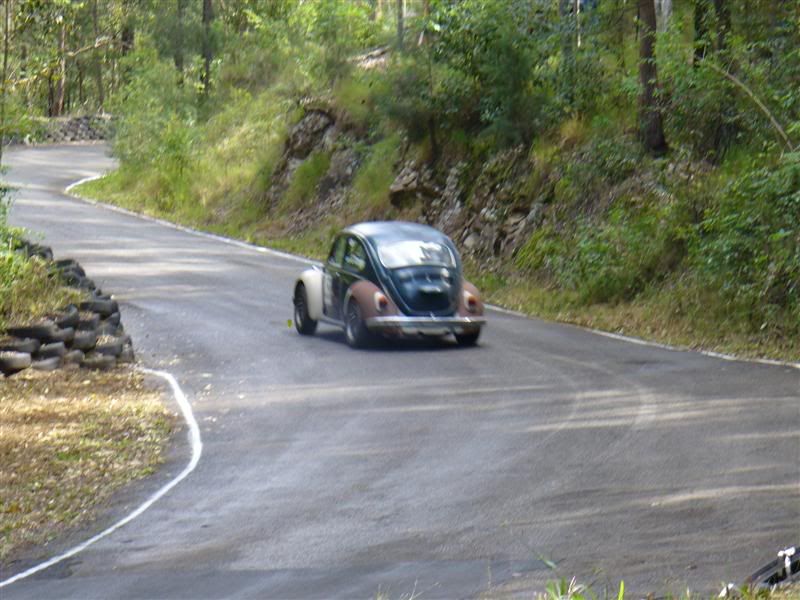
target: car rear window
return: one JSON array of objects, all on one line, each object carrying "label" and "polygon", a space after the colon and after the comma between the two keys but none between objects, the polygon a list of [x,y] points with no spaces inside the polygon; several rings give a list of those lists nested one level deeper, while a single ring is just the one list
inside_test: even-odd
[{"label": "car rear window", "polygon": [[447,246],[434,242],[426,242],[415,240],[405,240],[385,243],[378,243],[377,248],[380,261],[386,268],[391,269],[423,265],[429,265],[449,267],[455,267],[455,257]]}]

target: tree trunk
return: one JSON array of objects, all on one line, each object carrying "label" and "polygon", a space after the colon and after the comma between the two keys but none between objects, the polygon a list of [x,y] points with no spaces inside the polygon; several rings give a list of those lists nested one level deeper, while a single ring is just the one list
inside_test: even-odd
[{"label": "tree trunk", "polygon": [[561,73],[559,78],[562,95],[568,104],[572,105],[574,98],[574,53],[575,51],[571,12],[573,0],[559,0],[559,14],[562,30],[562,54]]},{"label": "tree trunk", "polygon": [[[97,98],[98,110],[102,112],[104,107],[105,97],[104,93],[102,69],[103,63],[103,56],[102,51],[97,50],[94,59],[94,74],[97,91]],[[96,42],[99,37],[98,0],[93,0],[92,7],[92,11],[93,31]]]},{"label": "tree trunk", "polygon": [[402,50],[404,43],[404,0],[397,0],[396,4],[397,8],[397,44],[399,49]]},{"label": "tree trunk", "polygon": [[1,81],[2,88],[0,92],[0,167],[2,167],[3,147],[5,142],[6,126],[6,109],[7,89],[8,67],[9,48],[10,26],[10,17],[11,13],[9,4],[11,0],[4,0],[4,13],[3,18],[4,22],[3,43],[2,82]]},{"label": "tree trunk", "polygon": [[204,70],[202,78],[203,92],[204,96],[208,97],[211,85],[211,65],[213,58],[212,31],[212,25],[214,16],[212,0],[203,0],[203,8],[202,17],[204,30],[203,45]]},{"label": "tree trunk", "polygon": [[693,64],[697,65],[708,53],[708,30],[707,23],[708,13],[706,0],[695,0],[694,17],[694,59]]},{"label": "tree trunk", "polygon": [[639,105],[640,119],[640,134],[642,142],[647,151],[654,155],[659,156],[665,154],[668,149],[663,130],[662,117],[658,104],[657,95],[657,70],[655,57],[656,20],[654,0],[639,0],[639,13],[641,21],[641,29],[639,63],[640,87]]},{"label": "tree trunk", "polygon": [[730,31],[731,27],[731,20],[730,7],[727,0],[714,0],[715,11],[717,18],[717,25],[716,48],[717,52],[723,52],[726,48],[726,43],[727,35]]},{"label": "tree trunk", "polygon": [[183,49],[184,43],[184,24],[185,0],[177,0],[176,28],[174,58],[174,62],[179,75],[179,83],[183,84],[184,60],[184,53]]},{"label": "tree trunk", "polygon": [[659,32],[665,32],[669,24],[672,13],[672,0],[656,0],[656,6],[658,29]]},{"label": "tree trunk", "polygon": [[66,89],[66,77],[67,73],[66,64],[66,23],[63,19],[59,29],[58,48],[58,72],[55,84],[56,86],[51,113],[55,117],[62,116],[64,110],[64,106]]}]

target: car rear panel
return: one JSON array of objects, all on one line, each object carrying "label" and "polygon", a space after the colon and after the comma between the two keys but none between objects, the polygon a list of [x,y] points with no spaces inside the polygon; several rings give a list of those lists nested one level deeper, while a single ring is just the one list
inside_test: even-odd
[{"label": "car rear panel", "polygon": [[398,304],[405,313],[410,315],[441,316],[454,314],[458,306],[458,291],[460,287],[456,269],[447,269],[440,266],[417,266],[392,270],[391,279],[396,291]]}]

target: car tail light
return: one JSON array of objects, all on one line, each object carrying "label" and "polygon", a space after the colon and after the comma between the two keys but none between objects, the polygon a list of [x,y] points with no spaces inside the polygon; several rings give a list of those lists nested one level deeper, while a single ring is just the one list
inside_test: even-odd
[{"label": "car tail light", "polygon": [[478,307],[478,301],[477,297],[473,294],[465,290],[463,293],[464,295],[464,304],[468,311],[473,313],[477,311]]},{"label": "car tail light", "polygon": [[384,312],[388,307],[389,303],[387,297],[381,292],[375,292],[374,297],[375,307],[378,312]]}]

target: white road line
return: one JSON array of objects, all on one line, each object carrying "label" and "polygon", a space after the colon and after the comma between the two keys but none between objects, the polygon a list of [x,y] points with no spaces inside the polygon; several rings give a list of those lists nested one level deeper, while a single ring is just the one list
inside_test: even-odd
[{"label": "white road line", "polygon": [[191,406],[174,376],[167,372],[142,368],[141,371],[163,378],[168,382],[185,420],[189,428],[188,436],[191,446],[191,460],[179,475],[166,484],[150,497],[134,511],[113,525],[82,543],[63,553],[29,569],[0,582],[0,588],[7,586],[50,567],[81,552],[93,544],[109,535],[137,518],[190,474],[198,464],[202,453],[202,443],[198,424],[193,414]]},{"label": "white road line", "polygon": [[[128,215],[135,216],[185,232],[194,234],[228,244],[312,265],[321,263],[300,256],[197,230],[114,206],[84,198],[71,192],[73,188],[83,183],[101,178],[103,174],[85,178],[69,186],[65,190],[70,196],[93,205],[100,206]],[[800,363],[761,359],[750,359],[709,351],[695,350],[668,345],[613,333],[566,323],[558,323],[562,325],[570,325],[594,334],[634,344],[674,351],[691,351],[707,356],[724,360],[788,367],[800,369]],[[487,303],[486,308],[494,312],[525,319],[531,318],[523,313]]]}]

